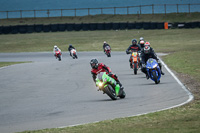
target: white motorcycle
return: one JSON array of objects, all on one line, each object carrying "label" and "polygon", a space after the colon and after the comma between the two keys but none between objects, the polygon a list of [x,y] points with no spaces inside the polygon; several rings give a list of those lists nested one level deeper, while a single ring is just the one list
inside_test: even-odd
[{"label": "white motorcycle", "polygon": [[78,58],[77,54],[76,49],[71,49],[71,51],[70,52],[73,59],[77,59]]}]

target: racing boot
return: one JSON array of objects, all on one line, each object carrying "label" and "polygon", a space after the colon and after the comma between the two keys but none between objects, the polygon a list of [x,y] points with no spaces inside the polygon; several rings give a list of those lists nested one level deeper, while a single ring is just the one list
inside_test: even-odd
[{"label": "racing boot", "polygon": [[121,96],[123,94],[123,90],[124,88],[120,82],[118,81],[117,80],[117,84],[119,84],[120,88],[118,96]]},{"label": "racing boot", "polygon": [[149,76],[146,72],[146,77],[148,81],[149,77]]},{"label": "racing boot", "polygon": [[165,75],[165,73],[161,71],[161,74],[164,75]]}]

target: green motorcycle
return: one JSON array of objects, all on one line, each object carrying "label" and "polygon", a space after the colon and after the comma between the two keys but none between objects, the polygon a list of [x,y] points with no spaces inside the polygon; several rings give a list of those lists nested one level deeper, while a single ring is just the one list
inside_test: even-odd
[{"label": "green motorcycle", "polygon": [[117,100],[117,97],[124,98],[125,98],[126,95],[124,91],[122,89],[122,93],[121,91],[119,95],[120,87],[118,83],[117,85],[117,81],[116,83],[115,79],[112,78],[105,73],[107,72],[102,72],[98,74],[96,80],[96,86],[100,88],[98,89],[102,91],[105,93],[113,100]]}]

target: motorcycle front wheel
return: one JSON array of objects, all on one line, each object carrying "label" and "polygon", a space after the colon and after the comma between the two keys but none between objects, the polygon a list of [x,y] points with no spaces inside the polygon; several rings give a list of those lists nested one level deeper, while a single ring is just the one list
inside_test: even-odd
[{"label": "motorcycle front wheel", "polygon": [[113,100],[117,100],[117,98],[114,88],[109,84],[104,88],[104,92]]}]

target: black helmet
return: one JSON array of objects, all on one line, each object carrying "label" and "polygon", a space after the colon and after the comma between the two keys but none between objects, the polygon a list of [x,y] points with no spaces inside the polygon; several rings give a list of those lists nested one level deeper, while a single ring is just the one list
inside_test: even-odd
[{"label": "black helmet", "polygon": [[133,45],[136,45],[137,44],[137,40],[135,39],[133,39],[132,42]]},{"label": "black helmet", "polygon": [[145,54],[149,54],[150,52],[150,47],[149,46],[145,46],[144,48],[144,52]]},{"label": "black helmet", "polygon": [[96,59],[92,59],[90,62],[90,64],[93,69],[97,69],[98,67],[98,60]]},{"label": "black helmet", "polygon": [[69,44],[69,47],[72,47],[72,44]]}]

